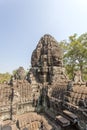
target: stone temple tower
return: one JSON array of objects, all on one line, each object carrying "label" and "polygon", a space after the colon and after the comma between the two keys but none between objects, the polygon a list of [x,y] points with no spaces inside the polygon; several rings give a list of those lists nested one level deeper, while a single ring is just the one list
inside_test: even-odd
[{"label": "stone temple tower", "polygon": [[57,42],[52,36],[48,35],[44,35],[40,40],[35,50],[33,51],[31,61],[32,67],[35,71],[36,69],[36,71],[38,75],[38,82],[43,83],[49,82],[48,83],[52,82],[53,68],[53,66],[61,67],[63,66],[62,59],[62,52]]},{"label": "stone temple tower", "polygon": [[[60,91],[65,90],[67,82],[68,82],[68,80],[65,74],[65,70],[63,66],[63,56],[62,51],[58,43],[52,36],[47,34],[48,35],[44,35],[40,40],[37,45],[35,50],[33,51],[31,59],[31,64],[32,66],[30,72],[30,77],[33,90],[34,91],[36,91],[38,89],[38,85],[41,88],[47,88],[48,92],[49,95],[54,96],[59,96],[58,94],[56,95],[57,91]],[[61,96],[61,91],[60,94]]]}]

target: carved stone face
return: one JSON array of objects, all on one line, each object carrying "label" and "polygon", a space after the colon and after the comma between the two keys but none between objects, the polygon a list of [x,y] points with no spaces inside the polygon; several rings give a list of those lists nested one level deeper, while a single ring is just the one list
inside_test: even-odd
[{"label": "carved stone face", "polygon": [[[60,61],[62,64],[62,60],[61,56],[62,58],[62,53],[60,52],[62,52],[59,46],[58,45],[57,41],[51,36],[49,35],[44,35],[39,42],[35,50],[32,54],[32,60],[31,58],[32,61],[31,62],[33,66],[38,66],[38,62],[39,64],[42,63],[42,60],[47,62],[47,65],[49,63],[51,65],[55,64],[53,65],[58,66],[60,66]],[[43,56],[43,60],[42,58]]]},{"label": "carved stone face", "polygon": [[16,92],[14,89],[14,92],[13,103],[15,103],[19,101],[20,100],[20,96],[17,90]]}]

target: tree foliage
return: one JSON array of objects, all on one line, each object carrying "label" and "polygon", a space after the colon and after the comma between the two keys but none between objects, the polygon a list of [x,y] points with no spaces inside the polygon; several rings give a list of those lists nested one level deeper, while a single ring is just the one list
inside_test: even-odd
[{"label": "tree foliage", "polygon": [[7,73],[3,73],[5,74],[0,73],[0,83],[8,82],[10,80],[11,76],[11,74]]},{"label": "tree foliage", "polygon": [[85,33],[78,37],[77,34],[75,34],[72,36],[70,36],[68,41],[64,41],[60,42],[60,44],[63,48],[64,52],[64,64],[66,68],[66,70],[70,78],[73,78],[73,72],[77,70],[80,70],[82,74],[82,76],[86,81],[87,79],[87,75],[86,77],[87,69],[87,33]]}]

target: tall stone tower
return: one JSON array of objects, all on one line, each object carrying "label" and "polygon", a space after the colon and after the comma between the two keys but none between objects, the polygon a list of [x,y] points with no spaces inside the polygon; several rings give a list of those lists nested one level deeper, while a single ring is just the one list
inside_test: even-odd
[{"label": "tall stone tower", "polygon": [[63,56],[62,51],[57,41],[50,35],[44,35],[40,40],[32,54],[31,61],[32,68],[31,69],[31,75],[33,75],[29,77],[33,77],[33,81],[31,78],[32,85],[36,87],[37,89],[39,83],[39,87],[43,88],[47,88],[48,92],[50,96],[59,96],[58,94],[56,95],[57,91],[60,91],[61,89],[60,96],[62,91],[63,90],[65,90],[67,85],[66,85],[68,81],[68,79],[65,73],[65,70],[63,66]]}]

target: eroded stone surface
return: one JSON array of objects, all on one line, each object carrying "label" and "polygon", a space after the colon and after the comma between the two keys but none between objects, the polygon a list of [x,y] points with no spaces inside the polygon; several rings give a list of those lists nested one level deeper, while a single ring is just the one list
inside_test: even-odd
[{"label": "eroded stone surface", "polygon": [[[42,130],[53,130],[55,127],[55,130],[60,130],[61,127],[56,124],[55,119],[56,115],[63,114],[63,109],[66,109],[70,111],[75,112],[76,110],[76,114],[79,118],[80,121],[80,119],[86,123],[87,115],[87,83],[83,82],[82,81],[80,72],[76,73],[74,73],[75,76],[74,81],[70,82],[65,72],[65,69],[63,65],[62,57],[62,51],[56,40],[50,35],[44,35],[40,40],[32,54],[31,61],[31,67],[26,77],[25,72],[23,68],[21,67],[18,69],[16,75],[12,76],[10,81],[9,84],[0,84],[0,123],[3,127],[3,129],[5,125],[10,126],[12,130]],[[42,115],[38,115],[37,112],[43,112],[48,117],[46,118]],[[9,122],[9,124],[7,120],[11,121]],[[43,128],[41,128],[42,126],[43,124]]]}]

